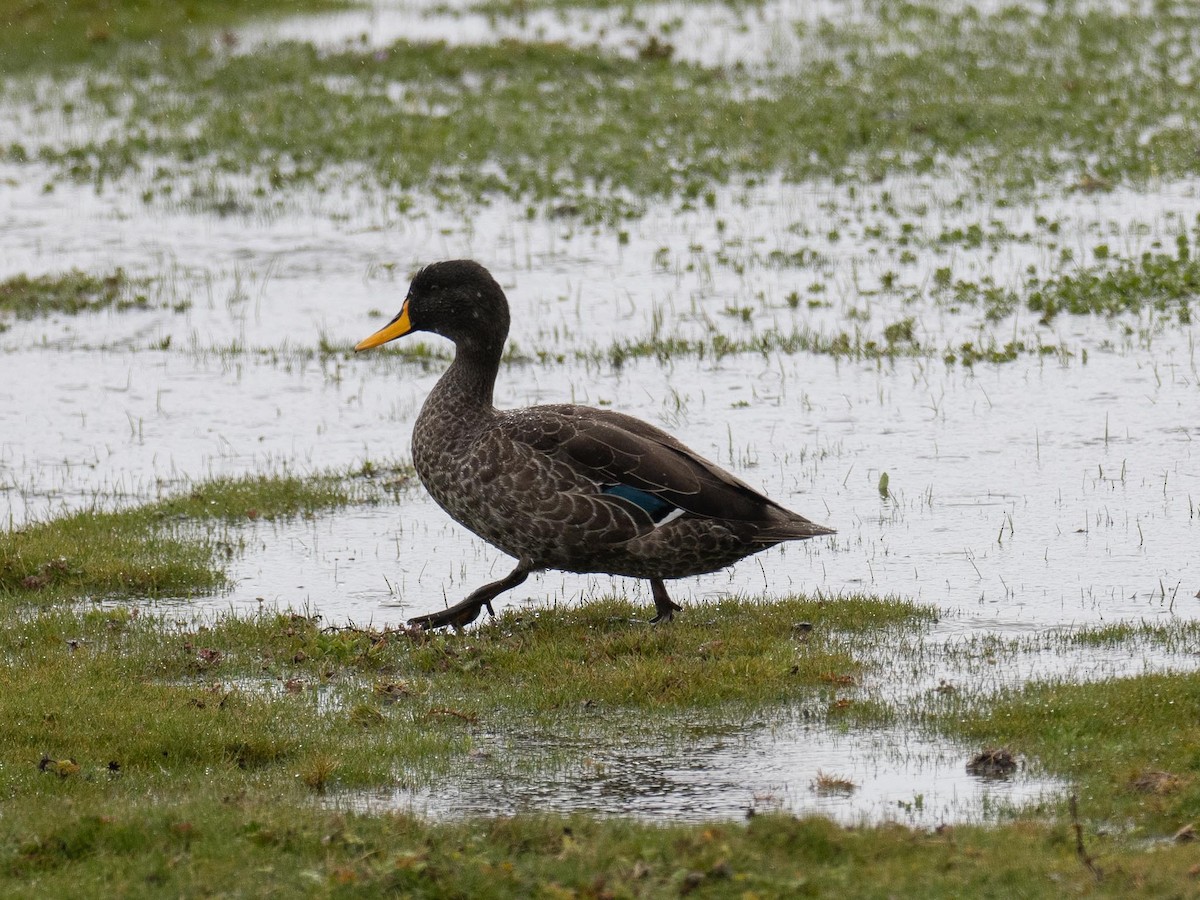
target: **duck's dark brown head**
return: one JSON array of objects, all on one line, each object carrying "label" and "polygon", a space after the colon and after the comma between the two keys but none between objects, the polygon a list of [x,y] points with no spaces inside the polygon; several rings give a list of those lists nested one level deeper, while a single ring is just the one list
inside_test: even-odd
[{"label": "duck's dark brown head", "polygon": [[509,330],[510,319],[507,301],[503,291],[485,267],[471,260],[450,260],[431,264],[421,269],[412,280],[407,296],[398,315],[384,327],[355,346],[356,351],[370,349],[415,331],[431,332],[450,339],[462,350],[500,355]]}]

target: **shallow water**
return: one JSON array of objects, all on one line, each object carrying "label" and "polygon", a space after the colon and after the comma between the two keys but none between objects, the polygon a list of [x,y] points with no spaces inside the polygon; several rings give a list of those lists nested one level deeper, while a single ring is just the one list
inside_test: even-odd
[{"label": "shallow water", "polygon": [[[435,818],[542,811],[587,812],[651,820],[698,821],[738,819],[750,813],[778,810],[825,815],[848,824],[887,821],[930,827],[947,822],[989,821],[1009,810],[1053,795],[1061,786],[1020,773],[1010,778],[982,778],[966,774],[963,754],[943,743],[888,729],[839,733],[791,722],[768,726],[762,723],[722,735],[694,736],[683,746],[604,740],[555,741],[556,752],[569,752],[577,761],[532,774],[509,770],[505,760],[537,758],[546,748],[539,735],[507,735],[493,740],[483,737],[477,754],[451,788],[402,788],[346,794],[331,799],[335,806],[372,810],[404,808]],[[821,776],[852,782],[841,789],[823,786]]]},{"label": "shallow water", "polygon": [[607,52],[634,57],[653,37],[669,46],[673,58],[712,67],[739,65],[770,66],[793,65],[820,52],[819,42],[804,39],[802,28],[828,21],[862,21],[864,15],[861,0],[774,0],[737,9],[718,3],[704,4],[669,2],[639,4],[636,9],[610,8],[533,9],[516,16],[492,16],[469,2],[430,2],[426,0],[377,0],[354,10],[298,17],[281,25],[253,26],[238,32],[242,47],[251,50],[264,41],[285,40],[305,41],[332,51],[343,47],[385,49],[400,40],[421,41],[441,40],[452,44],[479,45],[511,40],[566,43],[578,47],[594,47]]},{"label": "shallow water", "polygon": [[[636,225],[626,244],[554,221],[487,228],[517,217],[498,203],[469,223],[449,221],[441,241],[491,263],[514,303],[514,341],[527,352],[567,354],[562,362],[508,365],[496,392],[503,407],[562,400],[614,406],[656,422],[786,504],[839,530],[836,537],[769,551],[722,574],[682,582],[675,591],[686,602],[721,592],[864,591],[924,599],[992,630],[1195,613],[1199,577],[1194,559],[1200,493],[1195,326],[1116,344],[1120,329],[1100,318],[1063,322],[1057,339],[1090,352],[1087,362],[1038,356],[972,370],[927,359],[856,363],[808,354],[631,360],[620,368],[571,355],[659,328],[663,334],[750,334],[824,319],[832,330],[848,305],[875,304],[868,327],[907,307],[937,344],[941,333],[978,329],[983,317],[863,292],[812,310],[767,302],[748,321],[721,313],[753,296],[780,297],[797,274],[751,263],[743,270],[680,266],[661,272],[653,259],[695,257],[725,210],[759,217],[726,224],[750,244],[784,232],[819,201],[800,185],[757,207],[753,195],[732,191],[715,211],[674,216],[664,208]],[[15,323],[0,339],[0,474],[10,522],[92,502],[97,495],[151,496],[186,479],[283,467],[304,471],[407,456],[412,419],[444,363],[408,363],[382,355],[313,357],[317,338],[347,344],[369,332],[399,304],[407,263],[384,275],[395,258],[416,260],[436,214],[407,223],[337,222],[311,215],[262,220],[220,220],[142,207],[66,185],[37,203],[27,180],[0,188],[12,197],[2,273],[52,270],[64,257],[80,268],[170,272],[163,293],[193,303],[184,314],[161,310]],[[421,492],[397,510],[345,510],[328,519],[278,527],[279,540],[239,564],[239,586],[218,605],[313,602],[332,620],[377,620],[429,611],[504,569],[507,559],[452,524]],[[1059,216],[1087,234],[1102,223],[1145,243],[1169,231],[1188,195],[1183,188],[1164,192],[1162,209],[1147,222],[1128,197],[1067,203]],[[514,597],[579,599],[609,580],[553,574],[529,581]],[[360,548],[354,560],[326,559],[300,589],[292,583],[293,553],[307,545]],[[873,262],[869,247],[861,258],[848,249],[803,280],[861,278]],[[42,235],[55,232],[66,256],[49,252]],[[1020,245],[1016,268],[1037,252]],[[942,265],[938,250],[915,267]],[[889,497],[877,490],[882,472],[889,475]],[[152,350],[167,334],[174,338],[169,350]]]},{"label": "shallow water", "polygon": [[[822,25],[863,25],[875,17],[871,0],[770,0],[749,4],[658,2],[603,7],[534,8],[511,15],[493,15],[471,0],[370,0],[351,10],[295,17],[282,23],[252,25],[237,31],[238,46],[247,51],[268,41],[303,41],[331,51],[347,48],[384,50],[398,41],[440,41],[454,45],[494,44],[508,40],[559,43],[632,57],[651,47],[673,59],[713,68],[787,69],[829,56],[820,31]],[[1045,15],[1056,4],[1011,0],[963,0],[939,4],[948,10],[969,9],[986,16],[1016,8],[1035,16]],[[1094,9],[1117,14],[1148,15],[1152,7],[1149,0],[1076,0],[1072,6],[1081,16]]]},{"label": "shallow water", "polygon": [[[568,219],[526,218],[523,206],[501,201],[457,215],[425,203],[401,220],[382,199],[358,192],[298,197],[269,213],[219,217],[142,201],[136,178],[95,192],[38,167],[0,164],[0,277],[75,268],[161,277],[152,299],[189,307],[17,322],[0,335],[0,515],[11,526],[88,505],[140,501],[214,474],[318,470],[407,457],[412,420],[443,365],[314,353],[320,340],[347,347],[396,311],[412,267],[435,258],[470,255],[486,262],[507,290],[514,309],[513,342],[536,362],[504,366],[496,398],[504,407],[565,400],[608,404],[660,424],[790,507],[838,529],[837,536],[771,550],[719,574],[675,583],[673,594],[691,608],[721,594],[866,593],[912,597],[944,610],[930,646],[988,635],[1023,637],[1087,623],[1195,619],[1200,606],[1197,325],[1062,316],[1047,330],[1028,312],[991,324],[978,309],[951,311],[924,290],[938,268],[1014,286],[1030,265],[1042,276],[1069,269],[1062,247],[1086,262],[1100,241],[1127,257],[1164,244],[1195,220],[1196,190],[1190,183],[1090,195],[1051,189],[1029,205],[1000,207],[949,171],[848,188],[826,183],[723,188],[710,210],[655,203],[619,237]],[[923,824],[977,818],[1056,787],[1021,774],[1009,783],[982,783],[964,773],[970,750],[905,732],[839,731],[787,721],[754,724],[686,746],[579,744],[559,769],[498,782],[485,765],[453,786],[342,799],[371,806],[415,806],[434,816],[548,806],[659,818],[729,818],[757,805],[820,811],[845,821],[895,819]],[[158,605],[188,614],[275,606],[314,609],[329,622],[386,625],[439,608],[509,569],[511,560],[462,531],[415,487],[395,506],[348,509],[309,521],[247,524],[248,552],[235,562],[233,591],[200,603]],[[931,358],[862,363],[800,353],[607,362],[614,341],[658,337],[748,336],[805,326],[828,336],[851,327],[877,337],[886,325],[911,316],[922,346],[1017,339],[1063,345],[1071,352],[967,369]],[[1048,673],[1083,679],[1194,665],[1194,654],[1068,649],[1007,659],[1001,667],[929,663],[891,688],[897,701],[917,698],[944,678],[998,687]],[[594,594],[626,590],[650,605],[642,583],[551,572],[531,579],[500,604],[581,603]],[[968,247],[936,240],[944,231],[983,221],[1034,237]],[[470,16],[424,17],[421,6],[396,6],[400,22],[427,21],[436,33],[474,41]],[[477,737],[493,756],[535,753],[537,738],[515,732]],[[299,20],[278,33],[344,40],[330,20]],[[849,778],[858,788],[847,796],[811,790],[818,771]],[[915,227],[914,258],[901,259],[894,237],[903,223]],[[389,41],[390,6],[380,5],[370,21],[374,39]],[[1036,217],[1059,223],[1052,248]],[[901,288],[880,287],[894,271]]]}]

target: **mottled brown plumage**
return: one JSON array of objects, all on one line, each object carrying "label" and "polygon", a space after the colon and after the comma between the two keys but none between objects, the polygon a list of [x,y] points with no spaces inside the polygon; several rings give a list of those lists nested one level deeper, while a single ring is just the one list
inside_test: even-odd
[{"label": "mottled brown plumage", "polygon": [[531,572],[546,569],[631,576],[650,580],[656,608],[655,622],[669,618],[679,607],[669,599],[663,580],[712,572],[777,543],[833,533],[772,501],[657,427],[618,412],[567,404],[498,411],[493,404],[493,389],[509,327],[509,311],[504,293],[485,268],[469,260],[434,263],[415,275],[400,314],[355,349],[367,349],[414,331],[430,331],[455,342],[456,358],[428,396],[414,426],[412,452],[417,473],[434,500],[463,526],[519,561],[508,577],[479,588],[458,605],[411,621],[426,628],[470,623],[499,594],[520,584]]}]

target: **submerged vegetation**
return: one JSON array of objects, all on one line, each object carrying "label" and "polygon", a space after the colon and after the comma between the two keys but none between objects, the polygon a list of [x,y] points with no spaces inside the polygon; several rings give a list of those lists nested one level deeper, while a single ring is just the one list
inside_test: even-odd
[{"label": "submerged vegetation", "polygon": [[[429,215],[430,203],[456,209],[500,196],[575,227],[610,227],[628,241],[628,218],[663,200],[682,211],[714,208],[721,187],[830,179],[855,189],[895,174],[944,172],[963,186],[950,205],[996,193],[1000,208],[1031,197],[1098,194],[1196,174],[1197,60],[1186,49],[1200,12],[1170,3],[1147,15],[1071,2],[1036,11],[1012,4],[991,12],[932,3],[868,4],[868,21],[795,23],[800,62],[715,66],[682,61],[665,52],[638,55],[536,40],[465,46],[400,40],[384,48],[351,42],[334,47],[264,41],[244,47],[235,29],[250,15],[331,10],[323,1],[226,6],[214,0],[158,13],[140,2],[71,5],[69,15],[50,4],[0,0],[0,14],[39,45],[42,64],[0,51],[0,70],[9,74],[0,101],[32,110],[31,126],[0,149],[0,159],[46,171],[97,186],[133,184],[146,201],[224,216],[274,209],[296,193],[337,198],[354,185],[391,215]],[[657,328],[603,345],[571,348],[576,355],[617,365],[630,358],[804,352],[856,360],[933,359],[970,366],[1041,357],[1086,359],[1086,348],[1066,341],[1053,327],[1063,314],[1115,317],[1113,344],[1132,334],[1190,325],[1199,284],[1193,222],[1126,255],[1115,236],[1100,235],[1082,255],[1062,239],[1060,219],[1036,214],[1031,228],[989,220],[946,227],[936,206],[901,204],[886,192],[852,230],[797,220],[777,246],[749,246],[718,217],[719,247],[691,246],[689,260],[658,250],[656,272],[721,267],[741,275],[764,270],[787,273],[792,293],[726,309],[734,328],[675,334]],[[856,306],[844,311],[848,322],[830,322],[829,261],[849,237],[886,264],[854,290],[887,310],[885,320],[867,323]],[[1016,244],[1042,249],[1043,258],[1020,273],[999,277],[960,263],[961,251],[999,255]],[[976,318],[976,330],[937,341],[910,310],[925,307]],[[541,360],[564,354],[552,346],[524,348]],[[652,29],[631,7],[622,27]],[[144,294],[126,290],[116,304],[145,304]],[[508,16],[513,7],[483,4],[488,15]],[[936,255],[933,267],[915,266],[919,251]],[[26,288],[49,291],[56,287],[28,278]],[[322,338],[320,353],[346,351]],[[440,10],[450,23],[467,11]]]},{"label": "submerged vegetation", "polygon": [[[779,172],[787,179],[878,177],[891,171],[927,171],[947,157],[971,160],[975,173],[992,183],[1030,186],[1042,179],[1105,185],[1196,173],[1200,166],[1190,122],[1200,119],[1200,101],[1192,88],[1197,62],[1186,50],[1199,13],[1187,4],[1163,4],[1149,17],[1066,2],[1038,12],[1013,4],[991,14],[924,3],[878,4],[872,28],[827,22],[802,34],[805,62],[792,66],[717,69],[663,58],[631,58],[558,44],[507,42],[494,47],[399,42],[388,48],[323,51],[301,44],[263,44],[250,53],[220,47],[203,34],[186,41],[145,41],[119,24],[139,19],[127,3],[108,37],[122,48],[81,71],[82,95],[50,113],[108,123],[100,132],[64,143],[30,137],[8,148],[9,159],[42,159],[77,178],[101,183],[132,170],[151,181],[148,193],[171,192],[182,175],[249,174],[263,197],[291,184],[332,188],[338,179],[362,177],[370,187],[476,200],[495,194],[619,218],[654,196],[701,203],[715,184]],[[59,37],[86,29],[81,20],[29,15],[49,59],[76,60],[75,44]],[[0,53],[9,75],[29,68],[25,55]],[[195,5],[205,22],[217,3]],[[19,82],[8,86],[9,101],[21,97]],[[157,23],[154,34],[173,33],[172,25]]]}]

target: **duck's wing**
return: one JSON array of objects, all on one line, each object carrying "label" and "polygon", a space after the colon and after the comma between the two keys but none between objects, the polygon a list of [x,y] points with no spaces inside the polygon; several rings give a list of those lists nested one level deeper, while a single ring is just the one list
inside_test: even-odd
[{"label": "duck's wing", "polygon": [[740,522],[762,528],[764,540],[784,540],[830,533],[830,529],[822,527],[782,507],[730,473],[696,453],[668,433],[639,419],[613,411],[566,404],[517,410],[505,422],[520,433],[512,435],[541,453],[566,463],[576,475],[595,485],[597,492],[618,502],[636,504],[658,526],[685,513],[717,520]]}]

